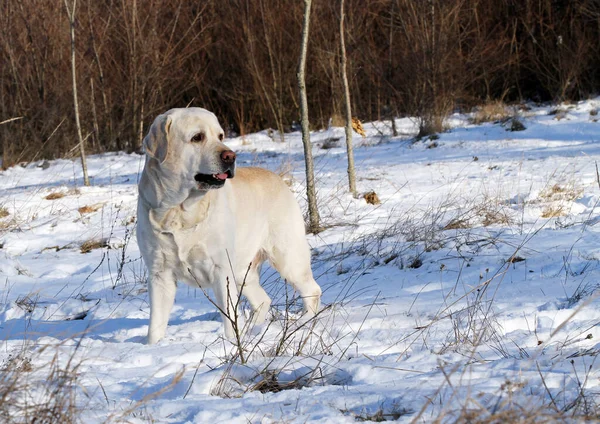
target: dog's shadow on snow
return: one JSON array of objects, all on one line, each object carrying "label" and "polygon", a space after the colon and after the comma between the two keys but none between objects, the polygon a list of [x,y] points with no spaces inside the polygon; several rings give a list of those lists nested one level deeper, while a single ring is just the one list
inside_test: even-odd
[{"label": "dog's shadow on snow", "polygon": [[[124,342],[145,344],[148,328],[148,318],[121,318],[64,320],[36,320],[26,317],[10,319],[2,322],[0,326],[0,340],[16,340],[37,341],[44,337],[50,337],[61,341],[87,339],[118,343]],[[189,323],[205,321],[216,321],[221,318],[217,312],[208,312],[200,315],[184,319],[173,317],[168,324],[175,326]]]}]

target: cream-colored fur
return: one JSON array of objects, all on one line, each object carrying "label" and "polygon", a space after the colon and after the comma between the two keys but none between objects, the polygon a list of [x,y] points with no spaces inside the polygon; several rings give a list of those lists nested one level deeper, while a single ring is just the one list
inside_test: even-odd
[{"label": "cream-colored fur", "polygon": [[298,291],[303,300],[306,315],[313,316],[319,310],[321,290],[311,274],[309,247],[306,240],[302,215],[295,198],[284,183],[277,175],[260,168],[236,168],[231,158],[236,156],[222,143],[223,131],[214,114],[202,108],[171,109],[157,117],[144,141],[147,158],[139,184],[137,239],[148,273],[150,304],[149,344],[164,338],[176,291],[176,280],[193,286],[213,290],[215,303],[222,312],[226,338],[234,337],[234,328],[228,316],[233,317],[239,290],[247,298],[253,310],[255,323],[263,323],[272,302],[259,283],[260,266],[265,259]]}]

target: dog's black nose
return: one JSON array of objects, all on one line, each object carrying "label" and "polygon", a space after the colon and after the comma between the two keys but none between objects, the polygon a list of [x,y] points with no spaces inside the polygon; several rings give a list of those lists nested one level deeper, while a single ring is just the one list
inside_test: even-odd
[{"label": "dog's black nose", "polygon": [[236,153],[230,150],[226,150],[222,152],[221,152],[220,156],[223,163],[228,164],[228,165],[233,164],[236,158]]}]

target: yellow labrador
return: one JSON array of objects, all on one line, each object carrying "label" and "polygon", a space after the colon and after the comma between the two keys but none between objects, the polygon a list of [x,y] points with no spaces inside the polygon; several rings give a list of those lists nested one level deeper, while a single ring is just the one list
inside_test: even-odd
[{"label": "yellow labrador", "polygon": [[157,117],[144,140],[144,147],[147,155],[139,186],[137,237],[140,250],[149,272],[150,321],[147,341],[152,344],[164,337],[174,300],[177,281],[214,291],[216,304],[222,313],[226,338],[234,337],[234,326],[227,316],[232,317],[240,289],[251,305],[255,322],[263,323],[272,302],[259,283],[260,266],[266,259],[303,298],[305,312],[309,317],[317,313],[320,303],[321,289],[313,278],[301,211],[292,193],[278,176],[262,168],[235,168],[236,154],[223,144],[224,132],[214,114],[202,108],[171,109]]}]

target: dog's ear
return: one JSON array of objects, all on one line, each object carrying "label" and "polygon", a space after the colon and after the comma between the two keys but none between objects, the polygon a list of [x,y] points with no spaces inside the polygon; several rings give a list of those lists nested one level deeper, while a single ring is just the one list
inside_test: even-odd
[{"label": "dog's ear", "polygon": [[169,131],[172,119],[171,116],[164,114],[160,114],[154,121],[143,141],[143,146],[146,153],[150,156],[156,159],[161,163],[166,159],[168,153],[169,143]]}]

